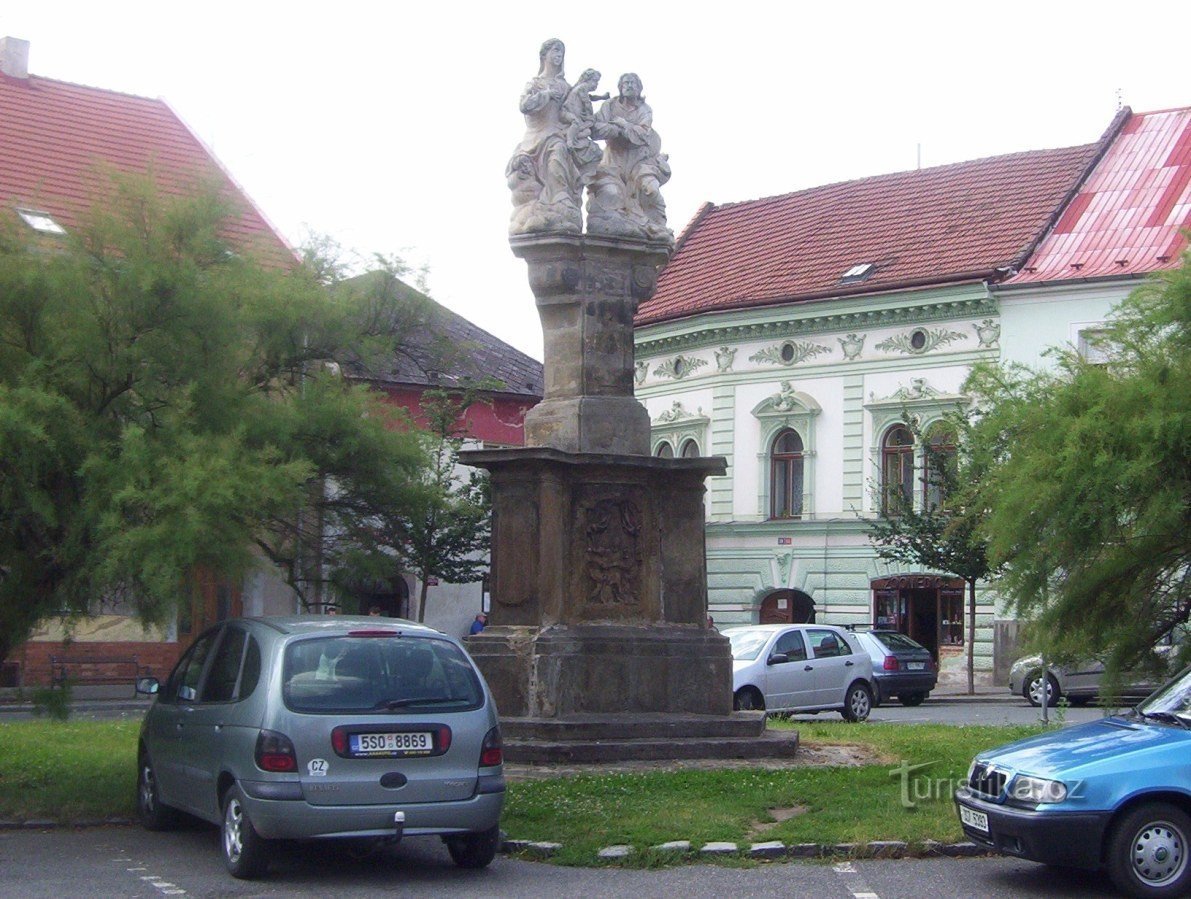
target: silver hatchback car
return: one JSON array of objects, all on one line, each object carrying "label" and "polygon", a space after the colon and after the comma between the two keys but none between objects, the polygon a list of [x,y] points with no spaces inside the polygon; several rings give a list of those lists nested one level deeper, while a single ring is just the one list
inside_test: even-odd
[{"label": "silver hatchback car", "polygon": [[141,824],[154,831],[171,826],[181,810],[221,826],[224,862],[234,877],[263,875],[270,859],[268,840],[346,838],[398,841],[405,835],[440,835],[457,865],[470,868],[486,867],[497,850],[505,787],[502,746],[496,708],[483,678],[459,641],[429,628],[396,618],[310,616],[228,620],[199,635],[162,686],[155,678],[140,678],[137,691],[157,695],[141,727],[138,750],[137,807]]}]

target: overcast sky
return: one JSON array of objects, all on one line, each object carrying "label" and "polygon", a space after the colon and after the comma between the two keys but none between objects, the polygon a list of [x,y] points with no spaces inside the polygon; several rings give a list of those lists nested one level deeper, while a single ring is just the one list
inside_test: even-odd
[{"label": "overcast sky", "polygon": [[840,3],[622,3],[290,2],[208,0],[204,3],[5,0],[0,7],[0,33],[31,40],[30,73],[164,99],[208,145],[282,233],[296,245],[312,230],[362,254],[393,253],[429,269],[428,287],[434,298],[539,360],[542,337],[522,264],[506,244],[510,203],[503,170],[525,127],[517,107],[521,89],[537,70],[539,45],[550,36],[566,42],[568,80],[590,66],[604,73],[601,91],[612,90],[623,71],[639,72],[674,174],[664,191],[672,227],[678,232],[704,202],[727,203],[900,170],[924,167],[1010,152],[1091,142],[1101,136],[1121,101],[1140,112],[1191,104],[1187,41],[1191,28],[1191,2],[1134,2]]}]

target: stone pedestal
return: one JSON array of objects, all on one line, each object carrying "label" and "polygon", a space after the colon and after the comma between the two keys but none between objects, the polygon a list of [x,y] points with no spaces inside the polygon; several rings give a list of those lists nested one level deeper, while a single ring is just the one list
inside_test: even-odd
[{"label": "stone pedestal", "polygon": [[633,395],[634,349],[632,322],[638,303],[652,295],[656,285],[658,268],[668,259],[669,245],[586,236],[532,235],[510,240],[515,255],[526,260],[544,334],[545,388],[543,401],[525,416],[526,446],[549,447],[569,452],[648,455],[650,426],[647,411]]},{"label": "stone pedestal", "polygon": [[491,580],[491,626],[469,641],[469,648],[493,689],[502,716],[545,718],[601,713],[656,712],[721,715],[731,712],[731,658],[727,640],[706,625],[706,574],[703,501],[705,476],[726,471],[722,458],[660,459],[643,456],[568,453],[546,448],[465,452],[463,460],[491,472],[493,500],[493,546]]}]

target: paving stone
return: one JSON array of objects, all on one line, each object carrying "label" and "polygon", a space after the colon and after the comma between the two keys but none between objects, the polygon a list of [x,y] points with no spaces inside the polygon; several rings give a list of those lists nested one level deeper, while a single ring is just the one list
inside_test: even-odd
[{"label": "paving stone", "polygon": [[634,852],[633,847],[629,845],[615,845],[600,849],[598,853],[599,858],[605,860],[617,860],[626,858]]},{"label": "paving stone", "polygon": [[531,841],[510,839],[506,837],[502,842],[501,851],[508,853],[515,853],[523,851],[529,846]]},{"label": "paving stone", "polygon": [[691,851],[691,844],[689,840],[679,840],[667,842],[653,847],[653,851],[667,853],[687,853]]},{"label": "paving stone", "polygon": [[938,841],[931,839],[927,839],[917,845],[915,854],[921,857],[936,857],[942,854],[941,849],[943,844]]},{"label": "paving stone", "polygon": [[736,843],[732,842],[709,842],[700,849],[700,854],[705,855],[713,856],[720,855],[734,855],[739,851]]},{"label": "paving stone", "polygon": [[830,853],[834,855],[839,855],[853,857],[857,855],[861,844],[855,843],[839,843],[830,847]]},{"label": "paving stone", "polygon": [[51,828],[57,827],[57,822],[50,819],[30,819],[23,822],[22,827],[26,829]]},{"label": "paving stone", "polygon": [[816,843],[804,843],[792,845],[787,849],[787,856],[797,858],[818,858],[824,854],[824,847]]},{"label": "paving stone", "polygon": [[752,858],[778,858],[783,857],[786,853],[786,847],[781,841],[768,841],[751,844],[748,855]]},{"label": "paving stone", "polygon": [[899,858],[905,855],[907,850],[907,843],[899,841],[872,841],[867,844],[867,850],[866,855],[875,858]]}]

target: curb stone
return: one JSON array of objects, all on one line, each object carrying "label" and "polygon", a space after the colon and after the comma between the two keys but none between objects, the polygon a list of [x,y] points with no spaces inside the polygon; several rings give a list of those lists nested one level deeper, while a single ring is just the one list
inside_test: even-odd
[{"label": "curb stone", "polygon": [[598,853],[598,857],[603,860],[620,860],[626,858],[633,853],[633,846],[621,844],[602,848]]},{"label": "curb stone", "polygon": [[785,856],[786,852],[786,848],[784,844],[779,841],[769,841],[751,844],[747,854],[752,858],[767,859],[779,858]]},{"label": "curb stone", "polygon": [[[943,843],[929,839],[917,844],[889,840],[864,843],[846,843],[832,844],[802,843],[787,846],[779,841],[751,843],[746,850],[731,842],[709,842],[700,847],[698,854],[704,857],[731,856],[745,856],[756,859],[774,859],[778,858],[809,859],[833,857],[887,859],[940,857],[967,858],[990,854],[990,850],[971,842]],[[563,845],[559,843],[504,839],[501,849],[504,853],[528,852],[544,858],[554,855]],[[601,860],[616,861],[635,853],[634,846],[619,844],[599,849],[598,856]],[[651,851],[681,855],[692,852],[690,840],[677,840],[653,846]],[[6,826],[58,826],[13,822],[0,822],[0,830]]]}]

